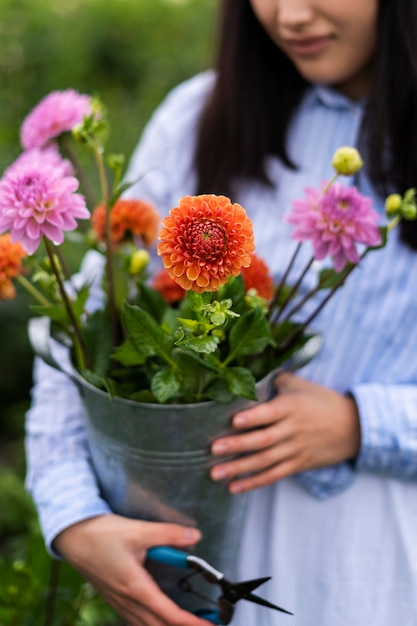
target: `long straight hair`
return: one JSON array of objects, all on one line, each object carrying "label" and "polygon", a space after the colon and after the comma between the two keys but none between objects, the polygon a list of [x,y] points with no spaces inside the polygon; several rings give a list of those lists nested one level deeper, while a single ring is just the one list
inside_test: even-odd
[{"label": "long straight hair", "polygon": [[[291,162],[287,149],[287,132],[293,115],[309,83],[303,79],[290,61],[272,41],[259,23],[248,0],[223,0],[220,13],[219,36],[216,63],[216,79],[213,90],[202,113],[200,120],[195,157],[199,193],[211,192],[226,194],[233,198],[235,182],[239,180],[259,180],[271,185],[265,170],[266,155],[277,155],[288,167],[296,168],[297,164]],[[379,0],[377,35],[372,84],[367,99],[360,135],[360,148],[365,158],[367,174],[377,191],[382,195],[394,190],[403,193],[407,188],[417,186],[417,2],[413,0]],[[400,227],[403,240],[417,249],[417,223],[403,221]]]}]

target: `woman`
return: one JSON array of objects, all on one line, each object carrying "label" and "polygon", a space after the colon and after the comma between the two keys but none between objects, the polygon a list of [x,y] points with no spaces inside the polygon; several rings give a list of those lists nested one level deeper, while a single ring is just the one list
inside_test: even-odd
[{"label": "woman", "polygon": [[[287,623],[296,626],[393,626],[414,626],[417,613],[417,544],[414,531],[417,514],[417,338],[416,259],[417,227],[409,222],[391,238],[387,248],[370,255],[314,323],[325,339],[322,353],[296,376],[282,375],[277,379],[278,397],[234,417],[235,428],[265,427],[217,441],[212,452],[220,457],[232,451],[250,451],[242,460],[219,464],[212,471],[213,480],[228,480],[231,492],[250,490],[250,502],[240,558],[240,579],[272,575],[262,594],[296,613],[293,618],[241,601],[233,623],[240,626],[261,626]],[[381,212],[386,191],[402,192],[417,181],[417,6],[410,0],[349,0],[223,0],[220,43],[216,72],[200,75],[173,91],[153,117],[132,160],[130,176],[147,173],[129,193],[152,201],[164,213],[183,195],[198,192],[225,193],[243,205],[254,222],[257,251],[278,277],[289,260],[293,244],[283,219],[292,198],[301,196],[305,187],[332,176],[330,161],[336,147],[359,144],[366,161],[366,171],[355,182]],[[157,544],[188,545],[198,540],[194,530],[126,519],[114,515],[100,497],[89,460],[82,423],[82,408],[69,382],[38,364],[33,406],[28,417],[28,484],[36,502],[48,545],[85,575],[131,626],[203,626],[204,621],[178,608],[160,592],[142,565],[147,548]],[[240,476],[255,471],[250,478]]]}]

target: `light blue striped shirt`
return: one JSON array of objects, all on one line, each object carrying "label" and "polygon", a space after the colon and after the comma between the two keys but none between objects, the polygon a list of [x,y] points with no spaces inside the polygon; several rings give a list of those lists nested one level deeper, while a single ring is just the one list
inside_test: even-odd
[{"label": "light blue striped shirt", "polygon": [[[416,253],[405,246],[394,231],[386,248],[370,254],[314,322],[314,328],[324,336],[323,350],[299,375],[344,393],[353,393],[359,408],[362,439],[360,454],[354,463],[343,463],[298,475],[251,494],[251,506],[241,558],[242,578],[271,574],[270,600],[289,608],[297,614],[287,622],[293,626],[393,626],[415,626],[417,620],[417,270]],[[99,492],[91,466],[83,425],[83,407],[76,391],[67,378],[37,360],[32,404],[27,421],[28,487],[34,497],[48,546],[61,530],[82,519],[110,511]],[[302,197],[306,186],[316,186],[332,176],[331,157],[337,147],[356,144],[363,107],[324,87],[314,87],[308,92],[294,119],[289,137],[289,153],[300,169],[291,171],[271,157],[267,164],[271,179],[280,183],[273,189],[260,184],[242,184],[237,200],[245,207],[254,224],[257,251],[277,277],[284,270],[295,244],[290,237],[291,227],[282,221],[294,197]],[[153,116],[132,159],[128,179],[141,179],[128,194],[152,201],[164,215],[175,205],[181,196],[194,193],[195,177],[192,166],[195,124],[214,75],[205,72],[175,89]],[[245,603],[234,623],[244,626],[284,625],[286,617]],[[362,174],[357,181],[362,191],[374,195],[374,204],[383,221],[382,199],[376,198]],[[293,269],[296,276],[312,254],[307,244]],[[306,281],[305,289],[313,284],[321,263],[315,263]],[[91,308],[99,306],[99,287],[92,289]],[[96,274],[95,261],[90,256],[83,271]]]}]

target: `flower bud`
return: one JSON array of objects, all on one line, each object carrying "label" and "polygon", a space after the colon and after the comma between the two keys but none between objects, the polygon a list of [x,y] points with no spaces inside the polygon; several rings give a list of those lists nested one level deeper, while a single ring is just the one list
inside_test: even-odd
[{"label": "flower bud", "polygon": [[337,149],[333,156],[332,164],[337,174],[348,176],[352,175],[359,171],[363,167],[363,162],[359,151],[355,148],[347,146]]},{"label": "flower bud", "polygon": [[413,220],[417,218],[417,208],[415,204],[409,203],[404,203],[402,207],[401,208],[401,215],[404,219],[409,220]]},{"label": "flower bud", "polygon": [[129,269],[130,274],[137,275],[143,271],[147,266],[149,262],[150,258],[149,253],[145,250],[141,249],[134,251],[130,258]]},{"label": "flower bud", "polygon": [[394,216],[400,212],[402,203],[402,198],[400,194],[390,194],[385,201],[385,209],[386,215],[390,216]]}]

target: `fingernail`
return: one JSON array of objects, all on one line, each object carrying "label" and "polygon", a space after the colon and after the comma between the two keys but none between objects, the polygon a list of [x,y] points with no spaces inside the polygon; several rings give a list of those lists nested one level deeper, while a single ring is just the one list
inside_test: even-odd
[{"label": "fingernail", "polygon": [[242,427],[246,426],[248,422],[247,415],[245,414],[240,414],[236,416],[235,416],[233,420],[233,426],[238,427]]},{"label": "fingernail", "polygon": [[192,542],[196,542],[200,540],[202,536],[201,532],[198,529],[190,527],[186,527],[184,532],[185,536],[185,540]]},{"label": "fingernail", "polygon": [[226,469],[223,467],[214,467],[211,471],[211,476],[214,480],[218,480],[222,479],[226,477],[227,473]]},{"label": "fingernail", "polygon": [[223,454],[229,451],[229,446],[226,442],[222,442],[218,441],[220,442],[215,442],[212,447],[212,453],[215,454]]},{"label": "fingernail", "polygon": [[229,489],[230,493],[235,494],[239,493],[243,491],[243,487],[240,484],[236,483],[232,483],[229,485]]}]

